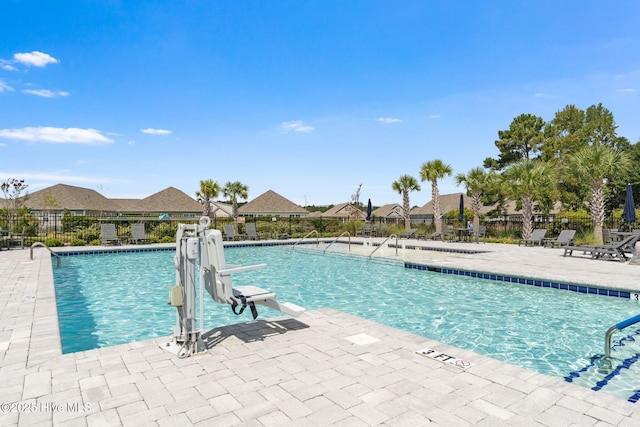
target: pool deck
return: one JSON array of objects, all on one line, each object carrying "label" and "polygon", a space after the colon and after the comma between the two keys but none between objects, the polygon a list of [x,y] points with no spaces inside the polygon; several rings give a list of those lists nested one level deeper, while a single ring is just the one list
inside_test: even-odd
[{"label": "pool deck", "polygon": [[[50,254],[44,249],[37,248],[31,261],[27,250],[0,251],[0,426],[183,426],[188,425],[317,426],[425,425],[442,426],[635,426],[640,425],[640,405],[569,383],[331,309],[308,311],[296,320],[283,317],[214,328],[204,334],[208,352],[181,360],[160,348],[168,338],[150,340],[71,354],[61,355]],[[425,246],[440,250],[479,250],[483,253],[469,254],[413,249],[380,249],[379,255],[436,267],[592,285],[640,292],[640,265],[562,256],[563,250],[509,245],[432,242],[411,239],[399,242],[406,247]],[[428,348],[471,364],[465,369],[416,352]],[[367,255],[373,248],[354,244],[351,251]]]}]

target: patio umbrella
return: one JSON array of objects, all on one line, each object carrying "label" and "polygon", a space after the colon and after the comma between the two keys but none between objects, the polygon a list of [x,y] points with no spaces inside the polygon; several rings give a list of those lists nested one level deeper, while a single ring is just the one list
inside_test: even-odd
[{"label": "patio umbrella", "polygon": [[627,184],[626,192],[626,196],[624,205],[622,217],[626,223],[632,223],[636,221],[635,206],[632,188],[631,184]]},{"label": "patio umbrella", "polygon": [[463,221],[464,219],[464,199],[462,193],[460,196],[460,200],[458,217],[458,221]]},{"label": "patio umbrella", "polygon": [[368,199],[367,210],[366,222],[367,220],[368,222],[371,218],[372,210],[372,206],[371,199]]}]

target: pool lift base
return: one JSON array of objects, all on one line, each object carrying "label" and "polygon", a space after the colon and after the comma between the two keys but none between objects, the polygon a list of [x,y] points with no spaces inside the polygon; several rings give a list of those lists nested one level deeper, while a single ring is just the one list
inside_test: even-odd
[{"label": "pool lift base", "polygon": [[160,348],[180,358],[183,358],[202,353],[205,353],[207,350],[205,345],[201,338],[199,332],[197,337],[194,341],[190,340],[184,340],[178,341],[175,336],[169,341],[164,344],[160,345]]},{"label": "pool lift base", "polygon": [[[198,224],[179,224],[176,239],[176,254],[173,259],[176,270],[176,285],[170,287],[168,304],[176,308],[176,324],[173,328],[173,335],[170,341],[159,347],[181,358],[208,351],[201,337],[204,326],[204,289],[208,292],[215,302],[230,305],[234,313],[241,314],[249,306],[254,320],[258,316],[255,305],[263,305],[297,318],[305,309],[292,303],[281,303],[276,300],[276,293],[253,286],[244,286],[232,287],[230,274],[264,268],[266,264],[247,266],[235,266],[227,265],[225,260],[222,236],[219,230],[209,229],[210,220],[204,216]],[[196,271],[199,273],[198,290],[199,306],[196,311]],[[196,314],[199,310],[200,325],[198,329]]]}]

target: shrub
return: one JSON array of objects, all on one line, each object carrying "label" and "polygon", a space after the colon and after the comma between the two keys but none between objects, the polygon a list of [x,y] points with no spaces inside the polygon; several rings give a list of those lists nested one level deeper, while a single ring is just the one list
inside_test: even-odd
[{"label": "shrub", "polygon": [[64,243],[58,239],[54,239],[46,239],[44,242],[45,245],[49,247],[60,247],[64,246]]},{"label": "shrub", "polygon": [[390,225],[387,229],[387,233],[388,235],[393,234],[399,235],[404,233],[408,230],[403,227],[405,226],[397,224],[392,224],[394,225]]},{"label": "shrub", "polygon": [[175,241],[175,237],[169,236],[165,236],[161,238],[161,243],[174,243]]},{"label": "shrub", "polygon": [[312,228],[317,230],[320,234],[321,233],[325,231],[325,224],[329,226],[328,221],[323,221],[323,219],[321,218],[308,218],[309,223],[310,223]]},{"label": "shrub", "polygon": [[173,224],[164,222],[159,222],[154,226],[150,226],[151,229],[148,232],[149,235],[153,235],[162,240],[165,237],[171,237],[171,242],[174,242],[177,231],[177,224]]},{"label": "shrub", "polygon": [[95,240],[91,240],[90,244],[93,246],[97,246],[101,245],[101,240],[99,239],[93,239]]},{"label": "shrub", "polygon": [[73,246],[85,246],[87,242],[84,240],[79,238],[75,238],[71,240],[70,245]]},{"label": "shrub", "polygon": [[80,239],[85,241],[92,241],[96,239],[99,239],[100,235],[100,230],[99,225],[96,221],[96,223],[86,226],[78,226],[74,231],[74,238]]},{"label": "shrub", "polygon": [[349,232],[351,236],[355,236],[358,230],[359,230],[363,227],[364,223],[364,221],[358,220],[351,220],[353,221],[348,221],[345,225],[346,231],[348,231]]},{"label": "shrub", "polygon": [[72,232],[81,227],[85,228],[90,227],[95,224],[97,226],[98,222],[96,217],[91,216],[79,215],[73,215],[66,213],[62,218],[63,233]]},{"label": "shrub", "polygon": [[580,232],[577,232],[574,241],[576,245],[593,245],[597,244],[594,234],[592,231],[584,231]]}]

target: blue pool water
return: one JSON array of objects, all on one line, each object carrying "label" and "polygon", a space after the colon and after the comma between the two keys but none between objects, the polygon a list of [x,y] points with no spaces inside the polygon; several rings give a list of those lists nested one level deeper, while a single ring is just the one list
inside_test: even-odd
[{"label": "blue pool water", "polygon": [[[329,254],[324,255],[280,247],[225,248],[228,263],[244,265],[267,263],[269,268],[233,275],[234,285],[252,284],[275,291],[279,300],[292,302],[310,310],[329,307],[546,374],[562,378],[591,364],[590,357],[603,352],[604,333],[608,327],[640,312],[640,306],[625,299],[600,296],[404,268],[403,263],[370,261],[365,258]],[[167,305],[168,289],[175,281],[172,250],[140,253],[72,256],[63,258],[62,267],[53,267],[63,352],[67,353],[169,335],[175,322],[175,309]],[[251,320],[250,315],[234,316],[229,307],[206,299],[205,329]],[[281,314],[259,306],[261,319]]]}]

